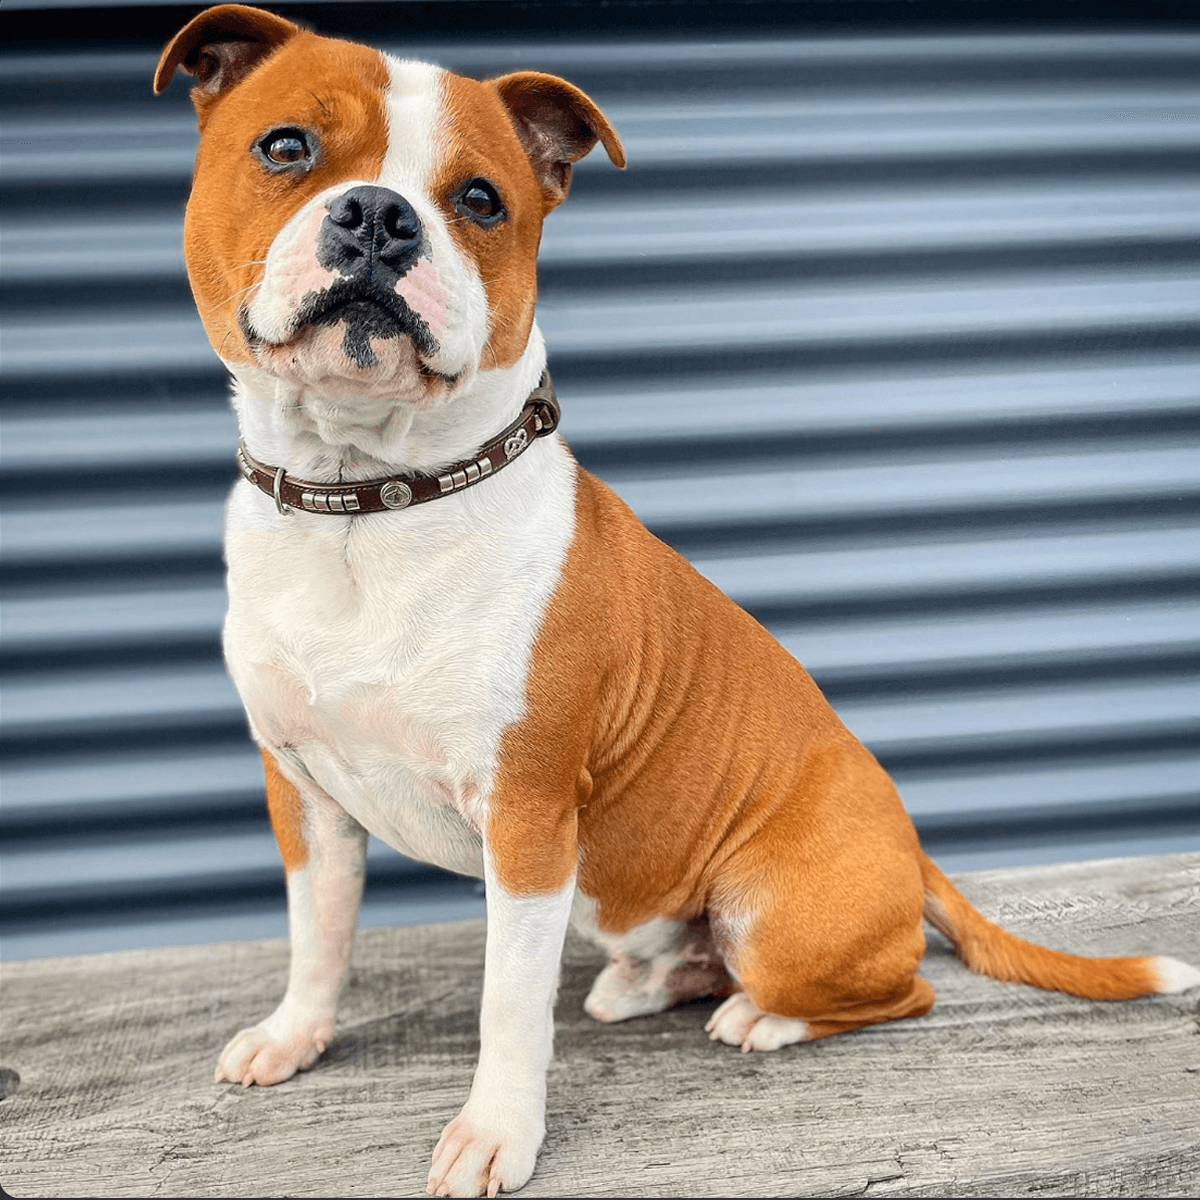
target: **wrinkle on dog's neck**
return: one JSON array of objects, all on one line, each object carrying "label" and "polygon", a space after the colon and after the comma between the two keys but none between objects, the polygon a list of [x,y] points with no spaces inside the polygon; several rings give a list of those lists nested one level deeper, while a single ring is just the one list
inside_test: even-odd
[{"label": "wrinkle on dog's neck", "polygon": [[230,365],[234,378],[233,401],[242,440],[254,457],[273,466],[282,466],[289,475],[311,481],[332,483],[369,479],[388,474],[435,474],[451,464],[468,458],[517,417],[545,368],[545,346],[535,325],[522,357],[510,367],[478,372],[460,395],[426,404],[416,401],[383,399],[372,395],[354,397],[351,388],[344,399],[315,398],[257,368]]}]

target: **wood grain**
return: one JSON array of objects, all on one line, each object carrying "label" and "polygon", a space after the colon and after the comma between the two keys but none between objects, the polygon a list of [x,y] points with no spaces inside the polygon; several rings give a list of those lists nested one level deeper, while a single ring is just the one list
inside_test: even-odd
[{"label": "wood grain", "polygon": [[[1085,1195],[1184,1196],[1200,1191],[1200,998],[1196,993],[1115,1004],[1092,1003],[973,977],[932,937],[923,970],[939,994],[930,1015],[767,1055],[748,1055],[710,1043],[702,1030],[711,1002],[612,1027],[598,1026],[580,1008],[600,959],[593,947],[569,940],[558,1008],[557,1057],[551,1070],[549,1131],[539,1168],[524,1194],[531,1196]],[[338,1036],[316,1068],[278,1088],[245,1090],[211,1082],[216,1055],[230,1034],[273,1008],[284,987],[287,945],[275,940],[6,964],[0,993],[4,1030],[0,1067],[19,1072],[20,1087],[0,1102],[0,1183],[12,1196],[423,1196],[428,1156],[441,1128],[465,1097],[474,1065],[484,940],[482,922],[368,931],[360,936]],[[957,880],[982,911],[1022,935],[1065,949],[1097,953],[1168,953],[1200,963],[1200,855],[1192,854],[972,874]]]}]

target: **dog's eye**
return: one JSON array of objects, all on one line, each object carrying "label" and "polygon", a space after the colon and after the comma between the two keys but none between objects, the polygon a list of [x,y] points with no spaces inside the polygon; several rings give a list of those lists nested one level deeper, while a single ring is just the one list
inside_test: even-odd
[{"label": "dog's eye", "polygon": [[301,130],[292,128],[283,128],[270,131],[258,140],[254,148],[260,160],[269,168],[285,168],[309,165],[314,157],[314,144],[310,136]]},{"label": "dog's eye", "polygon": [[307,147],[303,138],[292,135],[286,135],[272,140],[266,149],[267,157],[273,161],[282,164],[288,164],[300,161],[307,156]]},{"label": "dog's eye", "polygon": [[499,220],[504,214],[504,207],[498,192],[488,181],[478,178],[470,181],[461,191],[457,203],[458,209],[481,225],[490,225]]}]

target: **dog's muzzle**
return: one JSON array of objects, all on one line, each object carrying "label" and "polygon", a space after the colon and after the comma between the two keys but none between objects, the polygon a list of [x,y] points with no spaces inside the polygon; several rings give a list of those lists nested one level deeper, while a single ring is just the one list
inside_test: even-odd
[{"label": "dog's muzzle", "polygon": [[417,355],[435,355],[439,345],[425,320],[401,294],[406,276],[427,250],[427,239],[420,218],[406,199],[388,188],[363,184],[349,189],[327,203],[327,214],[318,228],[314,255],[319,265],[337,276],[333,284],[305,295],[292,316],[291,327],[297,333],[309,326],[344,325],[342,353],[362,370],[378,365],[379,358],[372,343],[402,337],[410,339]]}]

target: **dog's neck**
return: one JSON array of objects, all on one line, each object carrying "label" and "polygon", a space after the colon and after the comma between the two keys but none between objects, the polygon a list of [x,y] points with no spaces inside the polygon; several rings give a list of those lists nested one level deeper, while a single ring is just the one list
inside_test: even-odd
[{"label": "dog's neck", "polygon": [[517,417],[546,366],[545,346],[535,325],[523,355],[510,367],[477,372],[471,381],[447,399],[426,404],[380,395],[376,389],[357,395],[351,381],[337,380],[321,395],[280,380],[265,371],[243,364],[228,364],[234,378],[233,401],[242,441],[255,458],[285,468],[289,475],[329,483],[363,480],[389,474],[435,474],[449,464],[466,459]]}]

